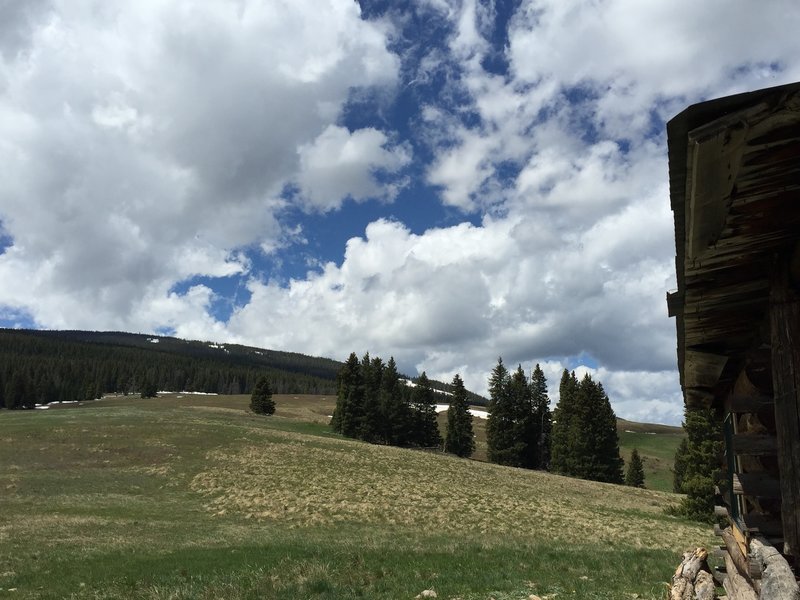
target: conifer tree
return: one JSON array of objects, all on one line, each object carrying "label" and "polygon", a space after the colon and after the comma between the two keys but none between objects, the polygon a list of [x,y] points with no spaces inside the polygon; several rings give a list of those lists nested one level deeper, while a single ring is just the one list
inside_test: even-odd
[{"label": "conifer tree", "polygon": [[489,386],[490,400],[488,406],[488,417],[486,427],[488,461],[506,465],[519,466],[519,457],[514,446],[515,432],[515,422],[519,414],[514,405],[511,393],[511,378],[500,357],[490,377]]},{"label": "conifer tree", "polygon": [[684,493],[683,484],[685,479],[688,462],[688,457],[689,451],[687,438],[683,438],[680,443],[676,451],[674,459],[673,478],[673,491],[676,493]]},{"label": "conifer tree", "polygon": [[554,416],[552,452],[552,468],[562,474],[604,482],[623,483],[622,462],[620,457],[616,419],[607,396],[601,384],[594,382],[587,373],[579,384],[574,374],[564,370],[560,387],[561,397]]},{"label": "conifer tree", "polygon": [[578,385],[575,373],[564,369],[559,388],[559,401],[553,413],[553,419],[551,449],[551,471],[563,474],[574,474],[574,456],[572,441],[578,434],[575,427],[576,414],[575,397]]},{"label": "conifer tree", "polygon": [[338,374],[338,385],[337,402],[331,422],[332,429],[337,432],[349,437],[355,437],[360,428],[363,417],[363,392],[364,388],[361,373],[361,366],[358,358],[353,351]]},{"label": "conifer tree", "polygon": [[[153,398],[157,397],[157,384],[150,378],[146,378],[148,379],[143,380],[141,385],[140,394],[140,398]],[[91,389],[94,389],[93,385]]]},{"label": "conifer tree", "polygon": [[445,451],[461,457],[470,457],[474,451],[475,446],[472,423],[472,416],[469,412],[465,386],[457,373],[452,382],[452,395],[448,411]]},{"label": "conifer tree", "polygon": [[272,415],[275,411],[275,404],[272,396],[272,392],[268,378],[263,375],[256,384],[251,395],[250,406],[251,411],[257,414],[264,415]]},{"label": "conifer tree", "polygon": [[394,359],[391,357],[384,370],[381,385],[381,403],[385,417],[384,428],[384,438],[387,444],[403,446],[411,443],[413,425],[411,410],[403,387],[400,383],[399,376]]},{"label": "conifer tree", "polygon": [[635,487],[644,488],[645,477],[642,460],[636,448],[634,448],[631,454],[630,460],[626,471],[625,480],[625,485]]},{"label": "conifer tree", "polygon": [[526,456],[526,467],[536,469],[549,469],[552,419],[545,375],[537,362],[533,371],[530,385],[531,409],[528,443],[529,447]]},{"label": "conifer tree", "polygon": [[718,457],[722,450],[722,433],[720,424],[711,409],[687,409],[683,426],[687,433],[688,441],[683,483],[682,488],[687,495],[682,504],[683,512],[689,517],[704,520],[710,519],[713,514],[714,487],[720,477],[718,461]]},{"label": "conifer tree", "polygon": [[374,443],[385,441],[384,431],[385,427],[385,414],[381,396],[381,390],[384,367],[382,360],[378,357],[370,359],[368,352],[362,359],[361,368],[362,377],[364,381],[364,417],[359,437],[367,442]]},{"label": "conifer tree", "polygon": [[9,380],[5,390],[5,407],[9,409],[32,408],[36,402],[31,402],[30,386],[27,376],[22,372],[18,371],[14,371]]},{"label": "conifer tree", "polygon": [[489,384],[491,400],[489,406],[489,419],[487,423],[487,440],[489,460],[501,464],[529,468],[547,468],[550,461],[551,416],[545,376],[537,363],[529,383],[521,365],[513,374],[508,374],[500,358],[493,372]]},{"label": "conifer tree", "polygon": [[619,441],[616,416],[611,406],[610,401],[601,383],[592,381],[591,377],[587,374],[584,378],[592,390],[591,396],[592,402],[589,407],[588,420],[591,444],[589,452],[596,457],[587,478],[597,481],[622,484],[624,482],[623,469],[624,462],[619,453]]},{"label": "conifer tree", "polygon": [[424,370],[417,380],[412,396],[412,400],[414,412],[414,443],[420,447],[429,448],[442,446],[442,439],[438,427],[435,396],[429,380]]}]

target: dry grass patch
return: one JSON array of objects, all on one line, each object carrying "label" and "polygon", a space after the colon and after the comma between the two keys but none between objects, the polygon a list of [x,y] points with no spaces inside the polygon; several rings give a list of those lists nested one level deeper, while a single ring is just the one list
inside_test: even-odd
[{"label": "dry grass patch", "polygon": [[676,500],[671,494],[582,481],[547,474],[461,460],[447,456],[334,439],[324,440],[299,434],[270,432],[271,439],[257,446],[248,446],[234,451],[218,450],[208,453],[210,468],[195,476],[190,487],[208,497],[207,508],[215,514],[239,513],[249,518],[284,522],[300,527],[352,522],[417,528],[431,533],[490,534],[532,534],[538,539],[550,539],[568,543],[586,542],[587,536],[608,543],[639,547],[680,549],[705,534],[700,528],[670,519],[671,539],[663,540],[665,522],[664,507]]}]

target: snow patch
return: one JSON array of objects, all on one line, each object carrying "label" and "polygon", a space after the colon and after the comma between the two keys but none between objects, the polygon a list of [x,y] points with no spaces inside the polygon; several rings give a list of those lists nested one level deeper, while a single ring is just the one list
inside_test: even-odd
[{"label": "snow patch", "polygon": [[151,343],[157,344],[161,341],[159,339],[155,338],[147,338],[147,341]]},{"label": "snow patch", "polygon": [[[417,384],[410,380],[406,379],[399,379],[400,383],[409,387],[417,387]],[[452,393],[442,390],[440,390],[433,388],[434,393],[443,394],[448,396],[452,396]]]},{"label": "snow patch", "polygon": [[[488,419],[488,411],[477,409],[470,408],[468,410],[471,415],[477,418]],[[436,404],[436,412],[438,413],[447,411],[449,408],[449,404]]]}]

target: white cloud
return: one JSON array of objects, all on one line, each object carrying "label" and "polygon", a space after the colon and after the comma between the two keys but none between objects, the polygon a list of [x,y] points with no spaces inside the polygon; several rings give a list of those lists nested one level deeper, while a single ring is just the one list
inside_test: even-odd
[{"label": "white cloud", "polygon": [[398,191],[397,187],[378,183],[374,175],[378,171],[392,175],[411,161],[410,150],[402,146],[387,147],[389,140],[383,132],[370,128],[350,132],[344,127],[330,125],[312,142],[298,147],[300,157],[300,170],[298,181],[303,199],[312,208],[325,211],[340,207],[345,197],[360,201],[370,198],[380,198],[393,201]]},{"label": "white cloud", "polygon": [[[351,92],[361,86],[394,86],[398,68],[397,58],[386,50],[388,26],[362,20],[356,3],[333,1],[206,3],[152,1],[123,4],[83,2],[26,3],[2,8],[0,32],[0,220],[14,245],[0,256],[0,304],[27,309],[39,325],[146,330],[184,318],[183,308],[200,312],[205,305],[189,294],[167,294],[174,283],[195,275],[223,277],[249,268],[237,258],[237,248],[252,245],[273,248],[285,238],[276,216],[287,206],[278,196],[301,172],[300,149],[314,147],[331,130]],[[393,172],[408,160],[402,146],[388,147],[383,132],[355,131],[342,150],[353,149],[354,159],[338,164],[348,172],[337,183],[342,194],[388,196],[369,176],[373,168]],[[328,196],[316,208],[338,205],[342,199]]]},{"label": "white cloud", "polygon": [[[351,350],[396,357],[402,369],[448,380],[459,371],[470,388],[485,392],[487,375],[500,354],[510,367],[541,362],[553,387],[564,365],[593,364],[618,413],[632,419],[679,422],[681,410],[675,362],[674,323],[666,317],[664,292],[674,285],[673,243],[663,121],[697,100],[800,79],[800,14],[791,2],[672,2],[528,0],[510,21],[506,51],[508,75],[487,72],[484,59],[502,51],[488,42],[495,26],[495,3],[419,0],[419,23],[446,18],[447,26],[429,28],[445,40],[400,40],[398,32],[411,18],[398,8],[379,21],[363,21],[357,3],[342,1],[205,3],[146,1],[126,4],[52,1],[4,7],[0,25],[0,222],[14,242],[0,257],[0,309],[15,318],[27,310],[42,326],[149,330],[172,326],[180,336],[231,341],[344,358]],[[415,229],[381,218],[348,243],[340,260],[287,285],[257,278],[241,248],[259,249],[277,261],[287,243],[306,243],[305,229],[281,225],[285,188],[292,188],[301,210],[323,212],[340,208],[345,198],[390,200],[415,188],[404,178],[420,171],[449,210],[472,213],[478,223]],[[358,90],[382,87],[380,119],[395,90],[403,90],[407,121],[347,129],[339,119],[348,100],[371,98]],[[211,316],[217,298],[207,285],[195,285],[180,293],[191,276],[246,277],[253,298],[224,324]],[[399,137],[406,126],[414,128],[409,140]]]}]

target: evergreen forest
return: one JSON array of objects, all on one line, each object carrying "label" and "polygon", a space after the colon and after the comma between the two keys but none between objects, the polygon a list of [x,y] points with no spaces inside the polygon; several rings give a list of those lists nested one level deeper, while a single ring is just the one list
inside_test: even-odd
[{"label": "evergreen forest", "polygon": [[[520,364],[513,373],[509,372],[500,357],[489,379],[488,417],[486,431],[489,461],[507,466],[551,471],[579,478],[619,484],[623,483],[623,461],[620,456],[616,417],[601,383],[595,381],[587,374],[579,382],[574,372],[564,371],[560,388],[560,403],[553,414],[551,410],[545,375],[537,363],[529,378]],[[466,391],[460,375],[456,374],[445,395],[434,391],[425,372],[411,386],[399,375],[393,357],[386,362],[367,353],[360,359],[352,352],[338,374],[337,404],[331,421],[331,429],[345,436],[376,444],[437,449],[467,458],[476,449]],[[447,430],[444,439],[439,433],[436,417],[436,403],[448,404]],[[644,485],[641,460],[636,470],[635,486]]]},{"label": "evergreen forest", "polygon": [[42,331],[2,329],[0,333],[0,407],[9,409],[32,408],[37,404],[96,399],[107,393],[154,395],[157,390],[188,391],[228,394],[250,394],[259,378],[267,376],[273,393],[318,394],[336,394],[336,374],[342,364],[333,360],[235,345],[220,345],[207,342],[188,341],[168,337],[121,333],[66,331]]},{"label": "evergreen forest", "polygon": [[425,372],[412,385],[408,385],[398,372],[393,357],[385,363],[378,357],[371,358],[367,352],[360,361],[355,353],[351,353],[338,375],[337,403],[331,422],[332,429],[348,437],[359,439],[372,443],[429,448],[439,448],[443,441],[439,432],[436,416],[437,400],[447,402],[447,396],[434,390]]}]

